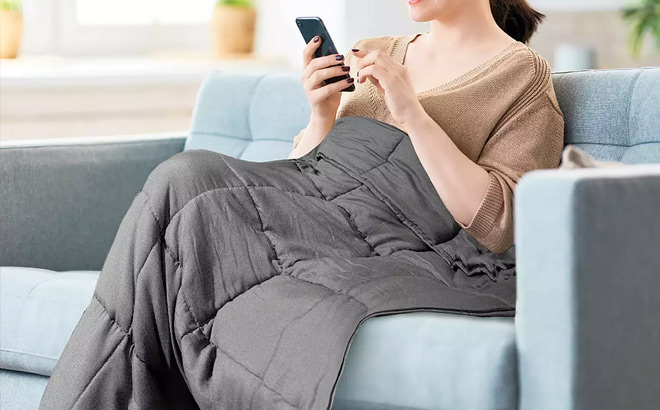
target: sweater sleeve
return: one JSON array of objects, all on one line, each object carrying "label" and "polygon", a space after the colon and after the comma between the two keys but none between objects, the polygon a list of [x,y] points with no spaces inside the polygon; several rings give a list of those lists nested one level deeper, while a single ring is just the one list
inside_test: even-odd
[{"label": "sweater sleeve", "polygon": [[554,100],[553,90],[549,85],[543,93],[512,116],[489,137],[477,161],[489,174],[489,184],[484,197],[475,215],[469,225],[458,224],[483,245],[494,252],[503,252],[513,245],[513,222],[514,192],[517,183],[522,175],[533,170],[558,167],[560,161],[564,137],[564,119]]}]

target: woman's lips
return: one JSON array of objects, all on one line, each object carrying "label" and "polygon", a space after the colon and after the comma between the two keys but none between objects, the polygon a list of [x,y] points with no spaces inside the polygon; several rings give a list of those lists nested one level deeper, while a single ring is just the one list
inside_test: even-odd
[{"label": "woman's lips", "polygon": [[408,0],[408,4],[411,5],[413,5],[421,2],[423,0]]}]

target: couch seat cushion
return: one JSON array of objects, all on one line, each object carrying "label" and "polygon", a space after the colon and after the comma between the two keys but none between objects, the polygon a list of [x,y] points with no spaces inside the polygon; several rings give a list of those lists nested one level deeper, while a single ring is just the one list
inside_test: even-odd
[{"label": "couch seat cushion", "polygon": [[[334,410],[387,409],[452,409],[497,410],[516,408],[517,376],[513,319],[484,318],[425,312],[413,312],[371,318],[361,325],[350,347],[343,372],[336,391]],[[50,375],[73,330],[91,299],[99,272],[55,272],[38,269],[2,267],[0,273],[0,364],[3,369],[46,375]]]},{"label": "couch seat cushion", "polygon": [[39,269],[11,267],[0,267],[0,368],[44,375],[50,375],[73,330],[91,299],[99,273],[82,271],[72,272],[56,272]]},{"label": "couch seat cushion", "polygon": [[48,381],[48,377],[32,374],[4,370],[0,370],[0,409],[5,410],[38,410],[39,404],[45,390],[46,385]]},{"label": "couch seat cushion", "polygon": [[437,313],[417,312],[378,317],[367,320],[359,329],[349,350],[343,373],[336,391],[334,410],[381,409],[441,409],[508,410],[517,408],[517,368],[513,318],[483,318]]}]

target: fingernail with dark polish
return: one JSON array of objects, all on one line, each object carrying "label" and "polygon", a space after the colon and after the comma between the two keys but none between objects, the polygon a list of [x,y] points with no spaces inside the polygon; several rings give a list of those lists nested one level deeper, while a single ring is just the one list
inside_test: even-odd
[{"label": "fingernail with dark polish", "polygon": [[313,37],[315,38],[313,39],[314,43],[318,43],[320,41],[320,37],[319,36],[315,36],[317,37]]},{"label": "fingernail with dark polish", "polygon": [[346,81],[350,84],[354,83],[355,79],[351,77],[352,78],[347,79]]},{"label": "fingernail with dark polish", "polygon": [[361,50],[359,49],[354,49],[356,48],[352,49],[352,52],[358,52]]},{"label": "fingernail with dark polish", "polygon": [[347,72],[351,71],[350,70],[350,66],[343,66],[342,69],[342,71]]},{"label": "fingernail with dark polish", "polygon": [[336,58],[336,60],[340,61],[344,60],[344,56],[342,55],[337,55]]}]

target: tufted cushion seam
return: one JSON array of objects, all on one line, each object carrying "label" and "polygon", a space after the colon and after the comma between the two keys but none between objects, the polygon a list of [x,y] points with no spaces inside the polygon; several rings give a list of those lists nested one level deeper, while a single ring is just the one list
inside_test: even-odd
[{"label": "tufted cushion seam", "polygon": [[262,138],[255,140],[251,138],[247,138],[235,136],[224,134],[218,132],[202,131],[195,131],[191,132],[191,136],[200,135],[217,137],[222,138],[226,138],[233,139],[250,143],[251,142],[269,141],[278,142],[289,143],[293,140],[289,139],[269,138]]},{"label": "tufted cushion seam", "polygon": [[[70,304],[59,299],[54,298],[42,297],[44,296],[34,297],[21,295],[7,294],[3,294],[0,296],[4,299],[9,298],[21,300],[34,300],[36,299],[42,302],[58,303],[61,306],[80,306],[79,302],[75,302]],[[4,350],[1,347],[0,350]]]},{"label": "tufted cushion seam", "polygon": [[633,84],[629,98],[627,99],[628,113],[627,130],[628,146],[631,146],[631,142],[633,141],[631,134],[632,102],[638,84],[641,77],[642,71],[640,71],[636,76],[635,80]]},{"label": "tufted cushion seam", "polygon": [[248,143],[236,154],[236,158],[242,159],[243,154],[244,154],[251,145],[253,143]]},{"label": "tufted cushion seam", "polygon": [[[252,117],[252,112],[255,99],[254,98],[266,75],[262,75],[257,81],[253,87],[251,91],[248,99],[247,120],[247,130],[250,140],[254,142],[254,137],[252,131],[251,119]],[[246,150],[242,150],[241,154],[245,151]]]},{"label": "tufted cushion seam", "polygon": [[592,145],[611,146],[616,147],[629,148],[642,145],[651,144],[660,144],[660,141],[645,141],[632,144],[628,145],[611,143],[586,142],[580,142],[574,141],[576,142],[570,142],[570,144],[575,145],[581,144],[582,145]]},{"label": "tufted cushion seam", "polygon": [[58,357],[54,357],[40,354],[26,351],[18,350],[2,347],[0,351],[12,353],[22,355],[41,358],[56,361],[58,360]]}]

